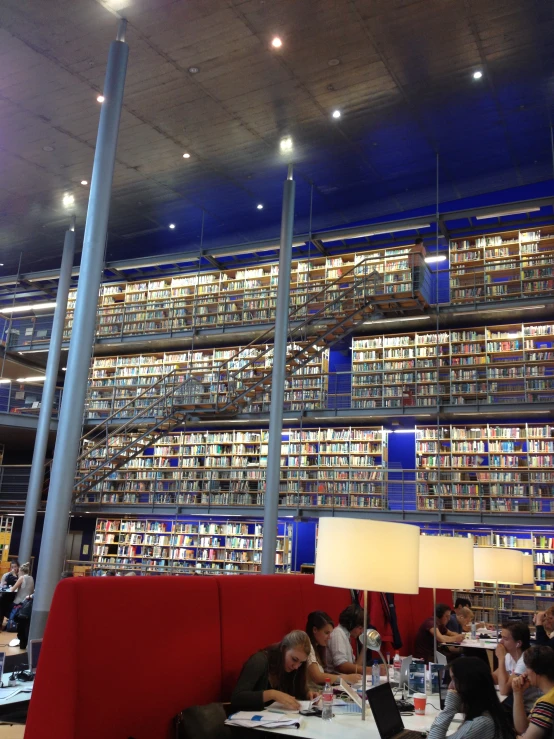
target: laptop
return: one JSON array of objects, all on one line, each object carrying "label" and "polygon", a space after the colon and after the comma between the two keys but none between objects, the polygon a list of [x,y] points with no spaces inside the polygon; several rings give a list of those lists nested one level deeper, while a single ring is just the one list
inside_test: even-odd
[{"label": "laptop", "polygon": [[412,656],[408,656],[403,658],[402,658],[400,671],[399,682],[394,680],[390,681],[391,687],[397,688],[401,688],[404,686],[408,686],[409,682],[409,667],[413,660]]},{"label": "laptop", "polygon": [[30,640],[28,645],[29,663],[29,668],[33,675],[36,674],[39,657],[43,639],[36,639],[34,640]]},{"label": "laptop", "polygon": [[407,730],[404,726],[403,722],[389,683],[383,683],[366,691],[367,696],[379,734],[382,739],[420,739],[428,734],[423,731]]}]

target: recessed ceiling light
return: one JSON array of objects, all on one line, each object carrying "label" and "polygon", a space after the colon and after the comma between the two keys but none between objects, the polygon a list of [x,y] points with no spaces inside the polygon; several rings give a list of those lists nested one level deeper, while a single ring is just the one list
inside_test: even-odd
[{"label": "recessed ceiling light", "polygon": [[337,58],[333,58],[328,61],[328,65],[331,66],[336,66],[340,64],[340,60]]},{"label": "recessed ceiling light", "polygon": [[188,72],[191,74],[196,74],[200,71],[199,67],[193,66],[192,66],[188,68]]},{"label": "recessed ceiling light", "polygon": [[258,203],[260,204],[256,204],[258,205],[256,206],[258,210],[262,210],[264,206],[262,205],[264,204]]},{"label": "recessed ceiling light", "polygon": [[169,228],[171,229],[175,229],[175,224],[171,223],[170,225],[169,223]]},{"label": "recessed ceiling light", "polygon": [[81,183],[81,185],[85,186],[88,185],[88,181],[86,180],[82,180]]},{"label": "recessed ceiling light", "polygon": [[99,103],[103,103],[105,101],[105,97],[103,95],[99,95],[98,97],[97,95],[97,100]]},{"label": "recessed ceiling light", "polygon": [[281,48],[282,46],[282,42],[281,38],[276,36],[276,37],[273,38],[271,43],[274,48]]},{"label": "recessed ceiling light", "polygon": [[341,111],[337,109],[333,111],[332,116],[335,119],[339,119],[341,116]]},{"label": "recessed ceiling light", "polygon": [[187,159],[191,157],[190,153],[186,152],[183,154],[183,158]]},{"label": "recessed ceiling light", "polygon": [[75,199],[73,195],[68,193],[65,193],[63,197],[62,202],[65,207],[69,207],[73,205],[75,201]]},{"label": "recessed ceiling light", "polygon": [[280,149],[282,153],[284,153],[291,152],[293,148],[293,143],[292,139],[290,136],[286,137],[285,137],[280,140]]},{"label": "recessed ceiling light", "polygon": [[54,151],[55,149],[55,147],[47,145],[43,147],[43,151],[50,152]]},{"label": "recessed ceiling light", "polygon": [[477,80],[481,79],[483,75],[482,71],[478,70],[473,73],[473,77],[476,81]]}]

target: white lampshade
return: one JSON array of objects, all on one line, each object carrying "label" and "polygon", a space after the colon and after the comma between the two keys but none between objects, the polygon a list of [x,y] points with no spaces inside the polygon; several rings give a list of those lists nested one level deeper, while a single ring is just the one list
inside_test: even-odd
[{"label": "white lampshade", "polygon": [[410,525],[365,519],[337,518],[320,518],[319,525],[315,573],[315,584],[370,591],[413,594],[419,591],[419,527]]},{"label": "white lampshade", "polygon": [[474,574],[476,582],[497,582],[505,584],[510,584],[519,585],[523,584],[523,556],[521,552],[512,550],[490,547],[474,547],[474,564],[475,570]]},{"label": "white lampshade", "polygon": [[535,578],[533,556],[528,554],[522,554],[523,564],[523,575],[522,579],[524,584],[534,584]]},{"label": "white lampshade", "polygon": [[420,536],[419,576],[419,587],[457,589],[472,589],[474,585],[474,570],[473,541],[468,538],[445,536]]}]

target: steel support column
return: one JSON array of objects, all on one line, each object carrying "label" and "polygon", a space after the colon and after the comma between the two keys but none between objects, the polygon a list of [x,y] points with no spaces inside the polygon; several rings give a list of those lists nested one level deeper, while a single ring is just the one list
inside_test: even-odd
[{"label": "steel support column", "polygon": [[37,513],[41,500],[44,481],[45,461],[58,373],[61,349],[75,248],[75,218],[73,218],[70,229],[66,231],[56,299],[56,305],[53,321],[43,389],[34,448],[18,557],[21,564],[30,561],[32,552]]},{"label": "steel support column", "polygon": [[290,283],[294,216],[295,188],[292,165],[289,165],[288,175],[284,184],[280,244],[280,250],[278,284],[274,341],[274,347],[268,444],[268,455],[264,504],[264,520],[262,562],[262,574],[272,574],[275,570],[275,555],[276,551],[280,477],[284,395],[290,291]]},{"label": "steel support column", "polygon": [[72,333],[69,350],[63,400],[59,421],[41,546],[36,589],[31,626],[31,638],[39,638],[43,635],[54,591],[61,574],[64,558],[68,517],[70,512],[73,487],[88,380],[91,349],[94,339],[99,288],[101,279],[113,176],[129,49],[125,41],[126,20],[119,24],[117,38],[110,46],[92,175]]}]

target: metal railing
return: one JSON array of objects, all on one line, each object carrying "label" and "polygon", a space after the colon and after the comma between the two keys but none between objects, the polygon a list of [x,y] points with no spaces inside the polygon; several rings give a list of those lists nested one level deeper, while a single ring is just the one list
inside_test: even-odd
[{"label": "metal railing", "polygon": [[[26,383],[19,383],[15,381],[0,382],[0,413],[12,413],[26,415],[38,416],[43,392],[43,383],[32,384]],[[62,388],[56,388],[54,397],[52,414],[55,418],[59,412],[63,392]]]},{"label": "metal railing", "polygon": [[31,465],[0,465],[0,509],[4,512],[15,512],[24,511],[27,494]]}]

